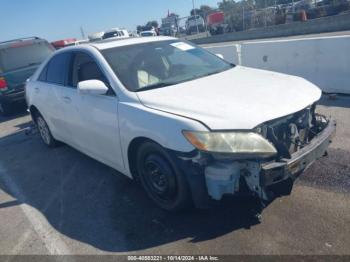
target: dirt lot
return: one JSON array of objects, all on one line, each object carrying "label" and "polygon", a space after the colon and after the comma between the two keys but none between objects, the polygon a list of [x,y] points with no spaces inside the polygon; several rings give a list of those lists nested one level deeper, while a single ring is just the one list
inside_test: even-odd
[{"label": "dirt lot", "polygon": [[315,163],[296,183],[291,196],[276,199],[264,212],[262,224],[258,224],[248,216],[245,206],[248,202],[232,199],[227,199],[211,210],[195,210],[182,214],[170,214],[157,209],[143,192],[140,187],[117,172],[67,146],[62,146],[56,149],[49,149],[44,146],[37,134],[27,136],[24,131],[30,120],[22,107],[13,118],[0,118],[0,254],[90,254],[135,252],[142,254],[335,254],[350,254],[350,96],[343,96],[335,100],[323,99],[319,111],[327,115],[332,115],[338,122],[337,136],[329,151],[329,156]]}]

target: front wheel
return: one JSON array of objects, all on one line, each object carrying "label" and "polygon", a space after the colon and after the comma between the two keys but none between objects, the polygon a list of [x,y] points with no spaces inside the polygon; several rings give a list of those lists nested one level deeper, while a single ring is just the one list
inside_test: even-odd
[{"label": "front wheel", "polygon": [[43,117],[39,114],[37,114],[35,123],[36,122],[39,133],[42,140],[47,146],[52,148],[57,146],[58,142],[56,141],[52,135],[50,130],[46,122]]},{"label": "front wheel", "polygon": [[149,197],[161,208],[170,211],[179,211],[188,208],[191,204],[190,192],[185,178],[173,162],[167,152],[158,144],[150,142],[145,142],[139,149],[137,155],[137,170],[141,183]]}]

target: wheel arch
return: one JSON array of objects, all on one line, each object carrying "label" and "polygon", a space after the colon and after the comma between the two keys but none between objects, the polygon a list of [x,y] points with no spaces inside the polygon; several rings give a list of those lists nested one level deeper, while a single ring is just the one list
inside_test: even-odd
[{"label": "wheel arch", "polygon": [[41,114],[37,107],[33,105],[32,104],[29,108],[30,113],[32,118],[35,123],[36,123],[36,117],[37,115],[41,115]]},{"label": "wheel arch", "polygon": [[136,168],[136,162],[137,152],[140,146],[145,143],[148,142],[154,143],[159,145],[162,146],[162,145],[151,139],[143,136],[138,136],[140,137],[135,137],[129,144],[127,152],[128,162],[130,173],[133,176],[131,177],[137,181],[138,181],[138,176]]}]

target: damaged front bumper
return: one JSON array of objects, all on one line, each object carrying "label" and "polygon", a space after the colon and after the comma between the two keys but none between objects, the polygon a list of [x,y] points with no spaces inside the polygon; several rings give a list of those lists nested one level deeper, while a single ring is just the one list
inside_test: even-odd
[{"label": "damaged front bumper", "polygon": [[263,165],[262,164],[262,169],[261,184],[264,186],[268,186],[290,177],[294,180],[309,166],[316,160],[320,158],[325,155],[328,147],[332,141],[335,135],[336,129],[336,122],[333,120],[328,123],[326,128],[310,141],[310,143],[306,146],[293,154],[292,155],[291,159],[283,159],[279,162],[275,162]]},{"label": "damaged front bumper", "polygon": [[197,207],[206,207],[209,199],[220,200],[225,195],[237,195],[243,192],[259,198],[264,201],[271,201],[276,195],[272,188],[281,188],[286,181],[290,181],[290,185],[289,193],[294,180],[309,166],[315,161],[326,154],[328,146],[331,143],[336,131],[336,122],[332,120],[328,122],[327,126],[320,132],[304,147],[291,155],[291,159],[283,159],[266,163],[256,160],[238,160],[224,161],[216,160],[206,161],[204,157],[199,154],[194,154],[191,156],[183,156],[175,155],[182,165],[182,169],[186,175],[192,194],[194,202]]}]

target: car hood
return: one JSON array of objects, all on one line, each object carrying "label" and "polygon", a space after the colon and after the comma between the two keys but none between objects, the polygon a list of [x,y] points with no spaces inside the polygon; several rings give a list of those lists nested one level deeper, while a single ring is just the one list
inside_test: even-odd
[{"label": "car hood", "polygon": [[303,109],[319,100],[321,96],[321,90],[313,84],[302,78],[279,73],[256,69],[239,66],[237,66],[232,69],[213,75],[167,87],[145,91],[137,92],[138,97],[143,105],[155,109],[198,120],[213,130],[252,129],[264,122],[297,112]]}]

